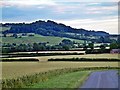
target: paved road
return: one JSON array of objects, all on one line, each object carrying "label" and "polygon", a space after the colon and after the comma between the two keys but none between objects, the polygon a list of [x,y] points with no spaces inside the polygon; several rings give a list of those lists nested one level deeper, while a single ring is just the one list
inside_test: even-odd
[{"label": "paved road", "polygon": [[88,78],[86,82],[85,82],[81,88],[118,88],[118,78],[117,71],[113,70],[108,70],[110,71],[100,71],[91,73],[91,74]]}]

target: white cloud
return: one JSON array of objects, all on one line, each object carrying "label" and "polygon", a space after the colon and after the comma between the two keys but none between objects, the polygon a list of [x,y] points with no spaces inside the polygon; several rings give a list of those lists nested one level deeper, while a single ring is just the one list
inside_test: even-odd
[{"label": "white cloud", "polygon": [[75,28],[83,28],[89,30],[101,31],[105,31],[112,34],[117,34],[118,32],[118,18],[116,17],[107,17],[109,18],[95,19],[87,19],[73,20],[66,21],[64,20],[57,20],[57,22],[63,23],[69,26],[71,26]]},{"label": "white cloud", "polygon": [[7,6],[8,7],[13,6],[22,7],[26,7],[38,5],[55,5],[55,2],[52,0],[8,0],[10,1],[6,0],[4,0],[0,2],[2,5],[3,6]]},{"label": "white cloud", "polygon": [[[95,3],[98,2],[96,3],[101,2],[119,2],[119,0],[69,0],[69,2],[93,2]],[[57,0],[60,2],[68,2],[68,0]]]}]

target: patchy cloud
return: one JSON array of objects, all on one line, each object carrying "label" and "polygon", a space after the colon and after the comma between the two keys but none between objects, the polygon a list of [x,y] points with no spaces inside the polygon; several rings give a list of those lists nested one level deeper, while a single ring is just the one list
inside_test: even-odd
[{"label": "patchy cloud", "polygon": [[[104,30],[108,32],[113,33],[113,27],[116,34],[117,32],[117,23],[118,5],[118,0],[109,0],[104,1],[100,0],[93,1],[95,0],[84,0],[84,3],[83,0],[69,0],[69,2],[66,0],[2,0],[1,2],[0,0],[0,4],[2,7],[2,18],[3,22],[31,22],[37,20],[49,20],[47,19],[53,20],[69,25],[73,27],[80,28],[90,29],[99,30]],[[114,19],[112,18],[115,17]]]}]

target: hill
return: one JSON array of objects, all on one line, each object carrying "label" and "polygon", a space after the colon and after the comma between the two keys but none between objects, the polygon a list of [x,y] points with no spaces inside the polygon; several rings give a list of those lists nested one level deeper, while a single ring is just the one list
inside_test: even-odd
[{"label": "hill", "polygon": [[24,33],[31,33],[38,34],[44,36],[62,37],[74,39],[80,40],[84,40],[88,41],[97,42],[101,43],[101,42],[105,43],[103,42],[111,42],[108,36],[109,36],[109,33],[104,32],[102,31],[86,30],[81,28],[81,29],[72,28],[72,27],[64,25],[65,24],[57,23],[53,21],[47,20],[49,21],[44,21],[38,20],[40,21],[33,22],[29,24],[23,23],[10,23],[2,24],[2,28],[3,26],[4,28],[2,32],[2,34],[7,34],[11,33],[15,34]]}]

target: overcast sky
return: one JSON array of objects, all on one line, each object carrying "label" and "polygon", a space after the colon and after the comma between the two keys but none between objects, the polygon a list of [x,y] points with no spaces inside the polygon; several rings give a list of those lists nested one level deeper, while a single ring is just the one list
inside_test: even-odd
[{"label": "overcast sky", "polygon": [[[28,22],[26,23],[32,22],[38,20],[45,20],[45,21],[49,20],[53,20],[59,23],[62,23],[70,26],[74,28],[83,28],[88,30],[105,31],[109,33],[114,34],[118,33],[118,0],[106,0],[106,3],[105,0],[65,0],[2,0],[4,1],[0,1],[0,5],[2,9],[2,21],[3,23],[8,22]],[[97,2],[92,2],[95,1]]]}]

